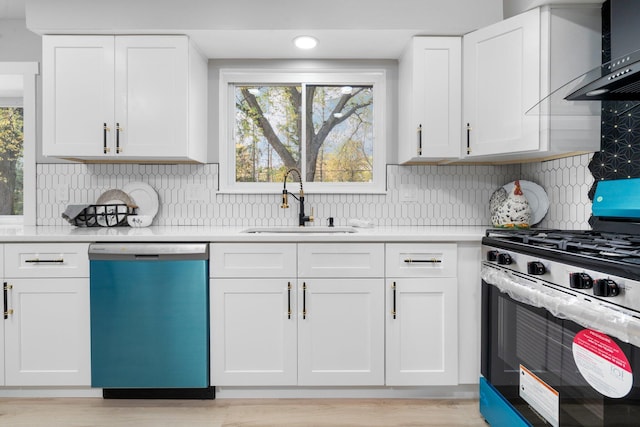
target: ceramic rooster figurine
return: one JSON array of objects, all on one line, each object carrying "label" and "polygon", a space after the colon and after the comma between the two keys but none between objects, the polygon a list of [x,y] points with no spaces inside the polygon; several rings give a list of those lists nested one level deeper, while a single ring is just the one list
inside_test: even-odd
[{"label": "ceramic rooster figurine", "polygon": [[522,191],[519,181],[515,181],[515,185],[513,191],[509,194],[502,188],[495,192],[492,196],[490,201],[491,221],[495,227],[505,227],[528,228],[531,220],[531,209],[527,200]]}]

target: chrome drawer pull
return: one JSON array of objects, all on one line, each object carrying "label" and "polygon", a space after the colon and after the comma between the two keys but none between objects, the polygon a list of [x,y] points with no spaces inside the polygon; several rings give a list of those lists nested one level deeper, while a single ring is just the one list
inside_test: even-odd
[{"label": "chrome drawer pull", "polygon": [[64,259],[63,258],[57,259],[40,259],[36,258],[34,259],[29,259],[25,260],[25,263],[64,263]]},{"label": "chrome drawer pull", "polygon": [[409,264],[414,263],[441,263],[442,261],[443,260],[433,258],[433,259],[424,260],[418,259],[413,259],[407,258],[409,259],[405,259],[404,262]]}]

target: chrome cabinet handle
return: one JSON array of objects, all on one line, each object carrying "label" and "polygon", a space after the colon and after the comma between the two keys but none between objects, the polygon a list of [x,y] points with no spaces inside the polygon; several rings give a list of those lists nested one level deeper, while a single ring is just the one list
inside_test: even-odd
[{"label": "chrome cabinet handle", "polygon": [[433,263],[435,264],[443,262],[441,261],[443,260],[432,258],[434,259],[416,259],[406,258],[408,259],[404,259],[404,262],[409,264],[416,263]]}]

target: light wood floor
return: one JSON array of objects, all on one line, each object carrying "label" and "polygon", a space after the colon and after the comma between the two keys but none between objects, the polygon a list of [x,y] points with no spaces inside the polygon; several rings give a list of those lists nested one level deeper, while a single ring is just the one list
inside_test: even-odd
[{"label": "light wood floor", "polygon": [[1,398],[0,403],[0,426],[23,427],[96,427],[100,426],[173,427],[185,426],[230,427],[291,427],[295,426],[314,427],[338,426],[345,427],[437,426],[441,427],[464,426],[486,426],[478,411],[478,400],[339,399],[228,399],[207,401],[151,400],[105,400],[98,398]]}]

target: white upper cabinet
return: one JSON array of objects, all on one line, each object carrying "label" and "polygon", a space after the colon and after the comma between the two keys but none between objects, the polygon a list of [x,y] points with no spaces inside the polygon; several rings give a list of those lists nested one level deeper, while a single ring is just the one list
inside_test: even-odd
[{"label": "white upper cabinet", "polygon": [[436,161],[442,159],[456,159],[460,157],[461,84],[461,37],[414,37],[400,59],[399,66],[399,139],[399,163],[427,161]]},{"label": "white upper cabinet", "polygon": [[89,161],[147,161],[152,160],[205,162],[206,158],[207,64],[186,36],[56,36],[43,36],[43,155]]},{"label": "white upper cabinet", "polygon": [[599,149],[599,110],[565,101],[560,97],[547,98],[553,91],[600,63],[600,7],[574,5],[537,8],[466,35],[463,39],[463,132],[463,157],[470,159],[491,159],[512,160],[549,157]]}]

